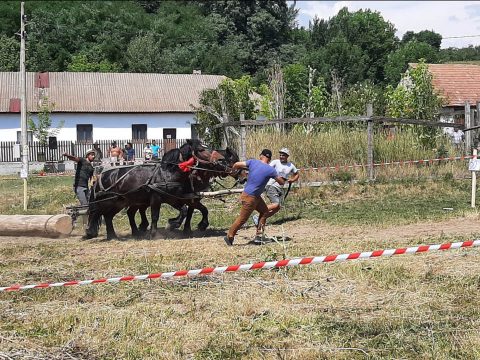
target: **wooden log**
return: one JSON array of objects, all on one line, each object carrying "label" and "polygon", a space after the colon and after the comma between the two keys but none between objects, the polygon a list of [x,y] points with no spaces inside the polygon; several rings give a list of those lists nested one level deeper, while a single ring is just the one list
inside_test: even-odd
[{"label": "wooden log", "polygon": [[50,237],[60,237],[68,235],[72,232],[73,228],[72,224],[72,220],[70,216],[63,214],[58,215],[0,215],[0,236],[27,236]]}]

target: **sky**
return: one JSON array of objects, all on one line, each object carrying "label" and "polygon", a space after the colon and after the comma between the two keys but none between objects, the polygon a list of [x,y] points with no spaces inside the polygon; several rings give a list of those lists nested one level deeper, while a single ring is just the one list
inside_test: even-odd
[{"label": "sky", "polygon": [[[424,30],[432,30],[443,36],[441,48],[455,47],[459,48],[466,47],[470,44],[476,46],[480,45],[480,1],[296,1],[296,7],[299,11],[297,21],[300,26],[308,27],[308,23],[316,16],[327,20],[338,13],[341,8],[346,7],[352,12],[362,9],[368,9],[379,12],[384,19],[392,23],[397,30],[396,34],[400,39],[406,31],[418,32]],[[465,36],[477,35],[473,37],[465,37]],[[290,5],[294,1],[288,1]]]}]

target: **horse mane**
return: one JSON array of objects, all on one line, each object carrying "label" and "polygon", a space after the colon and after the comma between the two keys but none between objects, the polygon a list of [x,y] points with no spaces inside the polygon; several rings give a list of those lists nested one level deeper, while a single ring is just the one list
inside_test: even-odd
[{"label": "horse mane", "polygon": [[177,166],[180,162],[189,160],[194,154],[203,151],[204,149],[200,140],[196,139],[190,139],[178,149],[173,149],[165,153],[162,159],[161,165],[163,170],[168,170],[173,171],[178,169]]}]

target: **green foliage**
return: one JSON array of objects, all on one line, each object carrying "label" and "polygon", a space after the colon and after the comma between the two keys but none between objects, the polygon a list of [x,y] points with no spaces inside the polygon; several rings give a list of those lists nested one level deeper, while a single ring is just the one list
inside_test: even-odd
[{"label": "green foliage", "polygon": [[[237,80],[226,79],[215,89],[209,89],[205,90],[201,93],[199,102],[200,106],[195,108],[198,127],[198,132],[206,142],[215,146],[220,146],[224,135],[223,129],[213,129],[213,126],[222,123],[239,121],[241,113],[245,114],[245,119],[253,119],[256,115],[255,107],[256,103],[253,99],[255,89],[249,76],[245,76]],[[228,143],[228,132],[225,137]],[[236,131],[232,128],[231,131]]]},{"label": "green foliage", "polygon": [[42,145],[46,145],[49,136],[56,136],[63,126],[64,122],[63,120],[59,123],[57,127],[52,128],[52,124],[51,113],[54,108],[54,104],[50,104],[47,97],[42,97],[41,104],[37,114],[36,122],[33,118],[31,114],[28,114],[27,122],[29,129]]},{"label": "green foliage", "polygon": [[87,55],[74,55],[71,61],[68,65],[67,70],[71,72],[119,72],[120,68],[118,64],[114,63],[113,64],[106,60],[101,60],[99,63],[95,62],[91,62],[87,59]]},{"label": "green foliage", "polygon": [[401,45],[399,49],[389,54],[385,69],[385,75],[387,82],[393,85],[397,85],[403,74],[407,69],[410,62],[418,62],[422,57],[426,62],[435,63],[438,61],[438,51],[439,50],[426,43],[413,40]]},{"label": "green foliage", "polygon": [[18,71],[19,67],[19,42],[12,37],[8,37],[0,34],[0,71]]},{"label": "green foliage", "polygon": [[402,43],[407,43],[411,41],[416,41],[425,43],[431,46],[437,50],[439,50],[441,45],[442,39],[442,35],[430,30],[424,30],[417,33],[411,31],[407,31],[402,38]]},{"label": "green foliage", "polygon": [[[432,83],[432,76],[428,70],[428,66],[422,58],[417,67],[409,70],[405,73],[400,84],[395,89],[391,86],[387,87],[386,97],[387,115],[394,117],[401,117],[433,121],[438,118],[439,111],[444,102],[440,95],[434,89]],[[431,127],[420,126],[415,128],[424,144],[433,146],[433,142],[438,134],[437,130]]]}]

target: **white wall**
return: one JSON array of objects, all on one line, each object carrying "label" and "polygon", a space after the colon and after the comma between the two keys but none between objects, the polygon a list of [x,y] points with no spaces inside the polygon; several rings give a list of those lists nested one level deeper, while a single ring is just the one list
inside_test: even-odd
[{"label": "white wall", "polygon": [[[193,113],[104,113],[52,113],[52,127],[56,127],[62,119],[65,121],[63,127],[57,135],[58,140],[77,140],[76,124],[91,124],[93,127],[93,140],[128,139],[132,139],[132,124],[147,124],[147,138],[163,138],[163,128],[173,128],[177,129],[176,137],[179,139],[186,139],[191,137],[191,125],[195,123],[194,117]],[[0,141],[16,141],[17,137],[17,131],[20,131],[20,114],[4,113],[0,113]]]}]

